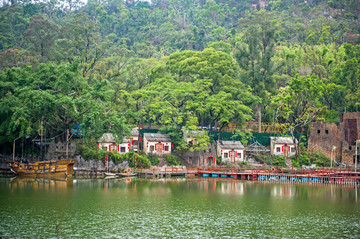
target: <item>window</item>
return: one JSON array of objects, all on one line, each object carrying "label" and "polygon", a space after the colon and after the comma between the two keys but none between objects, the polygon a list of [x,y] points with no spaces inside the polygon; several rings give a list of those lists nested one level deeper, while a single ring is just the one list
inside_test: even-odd
[{"label": "window", "polygon": [[280,147],[276,147],[276,152],[280,152],[280,150],[281,152]]},{"label": "window", "polygon": [[121,147],[120,150],[120,152],[125,152],[125,147]]},{"label": "window", "polygon": [[320,130],[317,130],[317,133],[320,134]]},{"label": "window", "polygon": [[330,132],[327,130],[325,130],[325,133],[328,134]]},{"label": "window", "polygon": [[165,146],[164,149],[165,151],[169,151],[169,146]]},{"label": "window", "polygon": [[151,144],[150,149],[151,152],[154,151],[154,145],[152,145]]},{"label": "window", "polygon": [[228,153],[224,153],[224,158],[228,158]]}]

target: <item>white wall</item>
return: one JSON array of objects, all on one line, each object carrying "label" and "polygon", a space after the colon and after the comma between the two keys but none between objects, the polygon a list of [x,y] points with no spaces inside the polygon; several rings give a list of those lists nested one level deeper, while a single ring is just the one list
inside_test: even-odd
[{"label": "white wall", "polygon": [[[229,161],[231,160],[230,155],[231,152],[234,152],[235,154],[235,161],[244,161],[245,157],[244,152],[246,150],[242,149],[234,149],[234,151],[227,149],[221,150],[221,148],[219,152],[221,157],[223,161]],[[225,156],[227,153],[227,158],[225,158]]]},{"label": "white wall", "polygon": [[[150,142],[145,139],[147,138],[144,138],[143,146],[143,150],[146,154],[153,153],[159,154],[158,150],[159,142]],[[170,142],[160,142],[161,144],[162,150],[163,148],[161,155],[166,154],[171,154],[172,147],[172,143]],[[151,146],[153,146],[154,150],[153,152],[149,149],[151,149]],[[169,150],[165,151],[166,147],[166,145],[168,149]],[[156,148],[155,146],[156,144]]]},{"label": "white wall", "polygon": [[[122,154],[122,153],[126,153],[130,151],[129,147],[129,143],[123,143],[119,144],[118,148],[118,152]],[[125,147],[125,152],[121,152],[121,148],[124,147]]]},{"label": "white wall", "polygon": [[[271,147],[271,154],[273,155],[280,156],[284,156],[284,154],[283,147],[287,147],[288,149],[288,155],[289,157],[294,155],[296,154],[295,149],[296,146],[292,144],[290,145],[285,146],[285,144],[272,144]],[[291,151],[294,150],[294,152]],[[279,148],[279,152],[278,150]]]}]

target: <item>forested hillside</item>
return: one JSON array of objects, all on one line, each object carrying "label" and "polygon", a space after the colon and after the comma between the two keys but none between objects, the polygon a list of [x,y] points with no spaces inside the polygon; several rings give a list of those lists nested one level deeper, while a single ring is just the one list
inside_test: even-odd
[{"label": "forested hillside", "polygon": [[131,0],[90,0],[86,3],[78,0],[54,0],[46,1],[12,0],[3,4],[0,10],[0,143],[3,151],[17,137],[36,138],[42,126],[48,139],[65,139],[66,129],[80,128],[85,141],[92,142],[107,130],[122,136],[134,126],[149,124],[161,125],[168,131],[177,131],[183,126],[196,130],[201,126],[211,126],[221,130],[231,122],[237,122],[240,132],[247,121],[287,123],[288,127],[284,131],[305,132],[309,123],[314,120],[338,122],[342,111],[360,111],[360,6],[358,0],[274,0],[154,0],[150,2]]}]

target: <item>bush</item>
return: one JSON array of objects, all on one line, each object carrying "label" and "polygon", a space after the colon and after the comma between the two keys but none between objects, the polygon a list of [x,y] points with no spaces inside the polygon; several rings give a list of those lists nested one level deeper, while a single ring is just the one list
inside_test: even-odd
[{"label": "bush", "polygon": [[297,155],[291,156],[292,163],[294,167],[298,168],[304,165],[309,166],[310,164],[309,152],[306,149],[304,145],[301,145],[300,148],[300,154],[298,158],[295,156]]},{"label": "bush", "polygon": [[177,156],[173,155],[171,155],[167,154],[166,156],[165,154],[165,159],[168,163],[168,164],[173,166],[182,165],[182,163],[177,160],[179,160]]},{"label": "bush", "polygon": [[222,157],[221,156],[217,156],[216,159],[216,161],[217,165],[221,165],[222,161]]},{"label": "bush", "polygon": [[[121,156],[124,161],[128,161],[129,162],[129,166],[132,167],[134,167],[135,161],[134,162],[135,156],[135,152],[131,151],[129,152],[128,152],[124,154],[120,154]],[[137,161],[140,161],[138,160],[139,156],[137,156]]]},{"label": "bush", "polygon": [[297,159],[295,155],[291,157],[292,163],[294,167],[301,167],[302,165],[306,165],[306,166],[310,165],[310,160],[308,155],[307,152],[301,152],[300,156]]},{"label": "bush", "polygon": [[[108,156],[108,160],[110,160],[117,164],[124,161],[128,161],[130,167],[135,167],[135,162],[134,160],[135,156],[135,152],[132,151],[124,154],[120,154],[114,151],[107,151],[95,148],[90,147],[86,145],[78,145],[77,149],[82,157],[86,160],[92,160],[90,159],[105,161],[105,154],[109,155]],[[137,167],[148,168],[152,165],[159,165],[159,160],[157,156],[153,154],[148,156],[142,152],[137,154]],[[169,160],[174,164],[171,165],[178,165],[177,158],[178,157],[174,156]]]},{"label": "bush", "polygon": [[151,165],[159,165],[159,161],[160,162],[158,158],[155,154],[149,154],[148,157],[150,161]]},{"label": "bush", "polygon": [[316,165],[319,166],[329,167],[331,163],[330,160],[324,153],[320,152],[313,151],[311,152],[310,161],[311,163]]},{"label": "bush", "polygon": [[286,162],[284,157],[272,155],[271,164],[272,165],[284,167],[286,167]]},{"label": "bush", "polygon": [[140,154],[130,151],[132,152],[124,153],[126,154],[121,154],[121,158],[122,156],[123,160],[125,160],[129,162],[129,167],[134,167],[135,165],[135,154],[137,154],[137,167],[140,168],[149,168],[151,164],[150,165],[150,161],[144,154],[140,153]]},{"label": "bush", "polygon": [[77,151],[78,149],[80,155],[86,160],[90,160],[92,159],[99,160],[101,156],[100,150],[99,149],[95,149],[85,145],[78,145],[77,147]]},{"label": "bush", "polygon": [[151,162],[150,164],[150,160],[145,156],[139,155],[137,157],[137,167],[140,168],[150,168]]},{"label": "bush", "polygon": [[295,167],[299,167],[304,166],[302,165],[308,166],[312,164],[316,164],[318,166],[330,167],[330,158],[327,157],[324,153],[310,149],[311,150],[305,150],[305,148],[302,148],[301,151],[300,156],[297,158],[294,156],[291,157],[292,162],[294,166]]}]

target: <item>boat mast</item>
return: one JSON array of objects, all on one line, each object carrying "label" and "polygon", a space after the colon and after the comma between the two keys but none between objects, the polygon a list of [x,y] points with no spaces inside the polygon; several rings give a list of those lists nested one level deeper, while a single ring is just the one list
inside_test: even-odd
[{"label": "boat mast", "polygon": [[69,129],[67,129],[66,134],[66,159],[68,159],[68,148],[69,134]]},{"label": "boat mast", "polygon": [[13,144],[13,161],[15,161],[15,141],[21,137],[19,135],[19,137],[14,139]]}]

